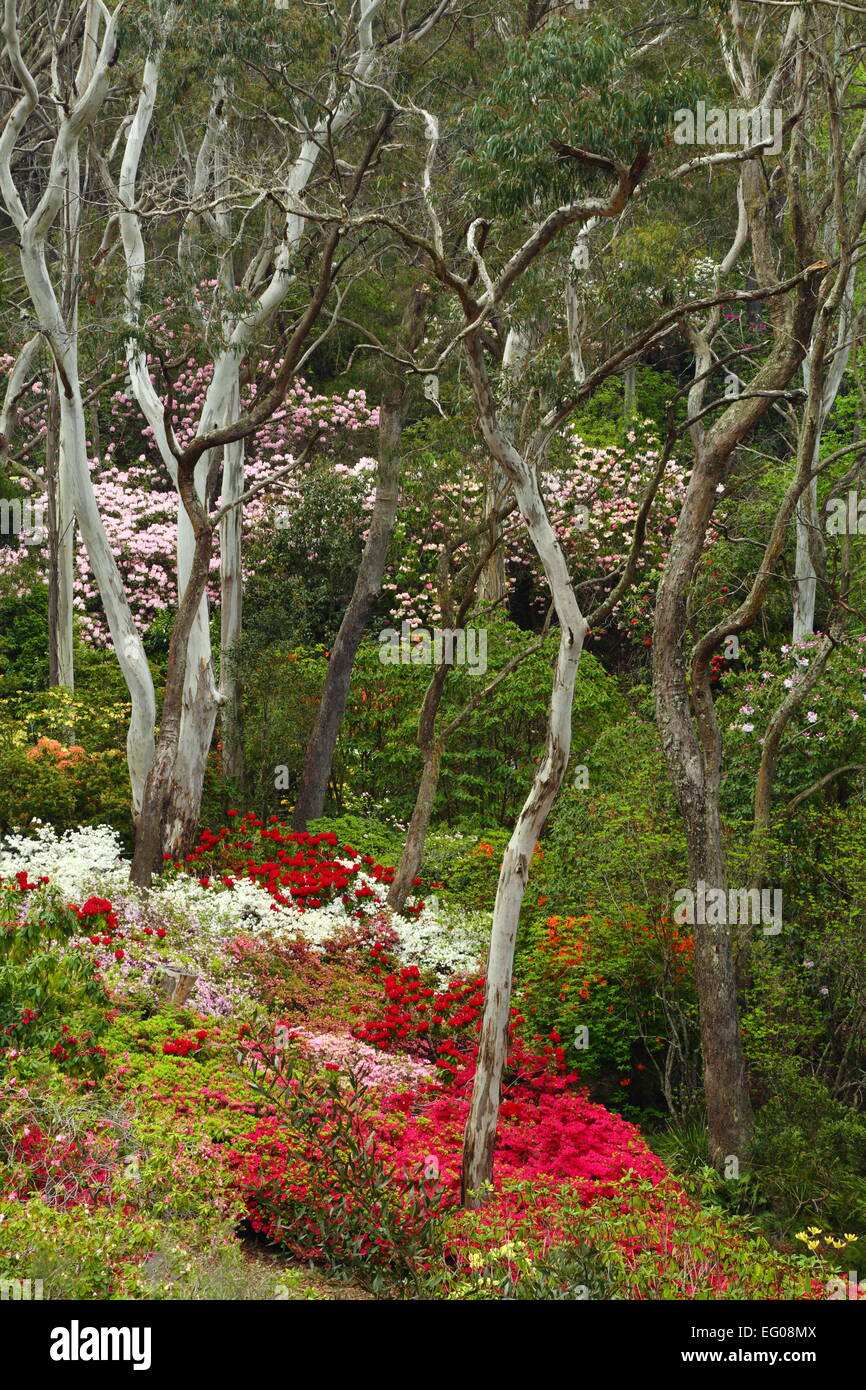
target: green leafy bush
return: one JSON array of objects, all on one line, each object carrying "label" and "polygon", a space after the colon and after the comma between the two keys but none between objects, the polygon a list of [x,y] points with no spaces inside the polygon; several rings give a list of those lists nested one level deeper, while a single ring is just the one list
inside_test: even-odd
[{"label": "green leafy bush", "polygon": [[[91,1073],[101,1070],[103,1052],[97,1044],[104,1024],[107,997],[90,955],[83,949],[70,949],[70,941],[85,930],[75,913],[63,906],[51,888],[28,883],[26,874],[18,880],[0,885],[0,1034],[6,1033],[6,1060],[19,1076],[33,1075],[56,1062],[71,1071]],[[104,920],[94,916],[94,924]]]},{"label": "green leafy bush", "polygon": [[[495,825],[510,827],[527,793],[544,748],[552,672],[559,638],[552,633],[541,649],[528,656],[491,695],[480,703],[447,740],[433,820],[480,833]],[[335,778],[345,790],[340,795],[364,793],[374,806],[387,807],[391,817],[406,822],[413,809],[422,763],[417,744],[418,716],[433,668],[416,664],[385,666],[379,660],[379,645],[365,644],[359,653],[338,750]],[[579,669],[573,708],[574,737],[577,748],[588,748],[608,722],[625,714],[625,703],[616,683],[590,653],[584,653]],[[479,680],[489,679],[520,652],[531,646],[536,638],[510,622],[498,621],[487,626],[487,677],[470,674],[466,667],[455,666],[448,677],[439,718],[444,724],[477,693]]]},{"label": "green leafy bush", "polygon": [[454,901],[471,910],[489,911],[493,908],[503,855],[510,836],[509,830],[497,828],[478,835],[437,828],[428,833],[421,870],[425,884],[438,885],[433,891],[446,902]]},{"label": "green leafy bush", "polygon": [[858,1235],[860,1239],[848,1252],[856,1261],[866,1259],[866,1115],[834,1099],[818,1079],[799,1075],[797,1064],[790,1059],[778,1068],[777,1092],[759,1111],[749,1155],[751,1168],[762,1194],[789,1232],[813,1221],[828,1223],[838,1231]]}]

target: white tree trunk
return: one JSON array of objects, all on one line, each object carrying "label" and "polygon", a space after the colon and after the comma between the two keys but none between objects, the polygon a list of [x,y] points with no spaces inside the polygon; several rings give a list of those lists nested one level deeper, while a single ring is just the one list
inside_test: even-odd
[{"label": "white tree trunk", "polygon": [[517,929],[533,850],[564,778],[570,754],[573,694],[581,653],[588,629],[571,582],[565,555],[550,523],[538,485],[537,468],[519,453],[497,422],[477,338],[467,340],[466,351],[479,422],[489,450],[508,478],[533,546],[542,563],[560,625],[561,638],[549,709],[546,751],[506,848],[499,879],[493,914],[483,1020],[470,1111],[465,1130],[462,1181],[463,1202],[477,1206],[483,1198],[483,1186],[491,1177],[503,1070],[506,1061],[514,953]]},{"label": "white tree trunk", "polygon": [[[3,35],[11,64],[22,93],[13,106],[0,135],[0,198],[18,233],[21,269],[36,320],[53,353],[59,382],[60,428],[64,458],[79,526],[100,591],[114,646],[130,694],[132,711],[127,743],[134,814],[140,809],[144,785],[154,753],[155,698],[148,663],[125,596],[122,580],[99,514],[88,466],[85,416],[79,376],[76,318],[66,322],[47,266],[45,242],[62,208],[71,162],[74,166],[80,137],[96,117],[108,90],[108,75],[116,53],[116,29],[120,10],[109,16],[105,6],[88,1],[85,17],[85,36],[76,84],[77,101],[61,115],[51,150],[50,167],[41,196],[32,214],[27,215],[11,171],[12,156],[25,125],[40,103],[38,88],[21,55],[17,8],[13,0],[6,0],[3,16]],[[106,20],[101,48],[97,43],[101,16]]]},{"label": "white tree trunk", "polygon": [[61,410],[55,509],[58,536],[57,543],[57,592],[56,631],[57,677],[58,685],[74,690],[73,620],[74,557],[74,522],[73,467],[69,462],[63,428],[63,415]]},{"label": "white tree trunk", "polygon": [[[813,633],[816,601],[817,576],[812,557],[810,539],[818,526],[817,495],[817,478],[813,478],[797,505],[796,512],[796,535],[795,572],[793,586],[793,621],[792,636],[795,643]],[[815,455],[816,461],[820,448],[820,431]]]},{"label": "white tree trunk", "polygon": [[[240,689],[233,662],[233,654],[242,634],[243,609],[242,554],[242,506],[233,506],[220,525],[221,591],[220,675],[220,701],[223,712],[223,767],[228,774],[235,776],[241,772],[243,764],[240,742]],[[221,506],[229,506],[242,495],[244,480],[244,441],[225,447]]]},{"label": "white tree trunk", "polygon": [[[248,313],[222,324],[225,347],[216,357],[197,432],[201,435],[216,425],[230,425],[240,414],[240,369],[245,353],[290,291],[292,262],[308,222],[297,206],[317,166],[322,148],[347,125],[357,107],[360,89],[352,79],[343,98],[303,140],[285,185],[287,215],[271,278]],[[173,776],[178,788],[178,818],[164,829],[167,853],[179,849],[200,794],[219,704],[236,694],[233,676],[223,663],[220,691],[215,685],[206,596],[190,635],[179,741]],[[142,86],[125,145],[118,190],[122,210],[119,218],[127,267],[127,323],[137,334],[140,330],[141,297],[146,269],[146,253],[136,208],[138,169],[155,108],[164,42],[178,11],[174,6],[168,13],[162,36],[147,59]],[[227,514],[221,527],[222,645],[234,645],[240,634],[242,610],[241,538],[242,510],[239,506]],[[150,378],[146,354],[138,339],[130,335],[126,348],[132,391],[153,432],[164,463],[176,483],[176,461],[165,423],[163,403]],[[225,125],[226,88],[223,78],[216,79],[210,115],[196,165],[194,193],[203,194],[212,171],[223,170],[221,141]],[[369,76],[376,60],[372,23],[385,0],[362,0],[357,28],[358,50],[353,76],[359,80]],[[224,449],[222,505],[237,500],[244,490],[244,447],[241,441]],[[177,549],[179,595],[186,587],[193,547],[192,531],[183,506],[179,501]],[[205,455],[196,470],[198,493],[202,497],[209,460]],[[180,258],[189,260],[191,240],[188,224],[181,233]],[[216,221],[225,238],[230,231],[225,211],[218,211]],[[223,279],[230,274],[230,255],[223,261]],[[222,289],[234,290],[233,282]]]},{"label": "white tree trunk", "polygon": [[127,748],[134,817],[141,808],[144,786],[155,751],[154,733],[156,708],[153,684],[143,645],[126,598],[122,580],[97,507],[87,459],[85,417],[77,375],[75,348],[62,352],[61,363],[66,380],[72,384],[71,392],[61,391],[60,400],[62,435],[77,519],[103,603],[114,647],[132,701],[132,713],[127,738]]},{"label": "white tree trunk", "polygon": [[[823,548],[823,532],[818,510],[816,477],[811,480],[796,509],[796,548],[793,590],[793,624],[792,635],[795,642],[814,633],[817,579],[813,556],[813,547]],[[819,461],[823,429],[837,398],[850,356],[855,325],[854,297],[857,263],[855,259],[848,276],[840,312],[834,353],[824,384],[812,463],[814,469]],[[866,184],[866,158],[861,158],[858,168],[857,197],[861,197]],[[812,352],[810,344],[810,353],[803,365],[804,387],[809,391]]]}]

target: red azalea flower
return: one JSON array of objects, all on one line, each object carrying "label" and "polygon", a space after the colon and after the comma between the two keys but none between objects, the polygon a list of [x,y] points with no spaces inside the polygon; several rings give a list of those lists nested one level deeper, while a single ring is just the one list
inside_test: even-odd
[{"label": "red azalea flower", "polygon": [[85,902],[80,909],[80,915],[84,916],[99,915],[104,915],[110,913],[112,909],[110,902],[102,898],[92,897]]}]

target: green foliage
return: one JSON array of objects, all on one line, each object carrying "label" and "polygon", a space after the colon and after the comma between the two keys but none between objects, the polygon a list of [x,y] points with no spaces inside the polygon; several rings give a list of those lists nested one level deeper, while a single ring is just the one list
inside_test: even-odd
[{"label": "green foliage", "polygon": [[542,848],[533,865],[519,934],[517,975],[521,983],[521,1004],[534,1028],[545,1036],[554,1028],[580,1076],[606,1104],[635,1117],[639,1107],[658,1114],[660,1107],[681,1111],[692,1103],[699,1077],[696,1004],[691,977],[691,937],[670,921],[674,893],[686,881],[686,857],[655,728],[633,715],[597,737],[587,758],[588,787],[567,783],[552,814]]},{"label": "green foliage", "polygon": [[391,824],[371,816],[346,814],[336,817],[324,817],[308,822],[307,831],[313,835],[331,832],[337,834],[339,844],[362,849],[364,853],[372,856],[377,862],[387,866],[396,866],[402,854],[403,846],[403,833]]},{"label": "green foliage", "polygon": [[451,1281],[447,1286],[449,1299],[472,1300],[540,1301],[608,1300],[621,1298],[622,1276],[620,1262],[603,1253],[584,1237],[572,1244],[557,1246],[545,1251],[534,1249],[523,1241],[505,1240],[501,1245],[470,1253],[470,1274],[457,1282]]},{"label": "green foliage", "polygon": [[473,1281],[462,1277],[445,1296],[463,1298],[522,1297],[515,1287],[524,1278],[534,1280],[528,1263],[534,1259],[539,1265],[538,1291],[529,1297],[676,1300],[792,1299],[819,1296],[827,1264],[802,1250],[794,1255],[778,1253],[750,1221],[684,1200],[680,1184],[669,1178],[659,1183],[631,1178],[610,1195],[597,1194],[587,1206],[578,1188],[558,1191],[556,1234],[543,1250],[531,1228],[532,1195],[525,1184],[515,1184],[515,1194],[527,1190],[527,1212],[496,1223],[485,1213],[462,1212],[449,1223],[449,1238],[460,1237],[480,1252],[470,1256],[478,1275]]},{"label": "green foliage", "polygon": [[[624,391],[622,377],[616,376],[608,379],[590,398],[584,407],[573,416],[572,425],[575,434],[583,443],[601,447],[617,445],[622,446],[634,424],[624,416]],[[666,421],[670,398],[676,388],[675,381],[670,375],[641,365],[636,372],[635,420],[641,422],[641,428],[650,420],[657,433],[661,431]]]},{"label": "green foliage", "polygon": [[691,937],[668,920],[649,921],[636,914],[612,917],[594,911],[578,916],[538,918],[526,929],[519,963],[517,999],[532,1031],[541,1036],[558,1038],[578,1076],[605,1105],[644,1120],[661,1105],[679,1111],[693,1102],[698,1076],[697,1009],[691,979]]},{"label": "green foliage", "polygon": [[797,1062],[790,1058],[777,1066],[778,1091],[759,1112],[748,1157],[755,1179],[785,1229],[799,1228],[811,1219],[828,1223],[837,1231],[857,1235],[860,1241],[846,1253],[861,1261],[866,1253],[866,1118],[861,1111],[835,1100],[817,1078],[800,1075]]},{"label": "green foliage", "polygon": [[[229,795],[222,776],[218,753],[210,759],[202,806],[203,823],[224,818],[225,810],[240,799],[257,807],[261,815],[286,812],[293,803],[327,667],[327,658],[321,648],[295,649],[279,641],[258,653],[248,666],[242,666],[244,678],[244,716],[243,731],[247,781],[244,789],[236,788]],[[289,788],[275,786],[278,767],[287,767],[289,776]]]},{"label": "green foliage", "polygon": [[352,593],[362,548],[365,517],[361,504],[367,479],[335,475],[332,466],[313,469],[305,476],[302,494],[287,511],[280,527],[263,526],[250,543],[248,561],[251,572],[245,591],[245,634],[236,658],[243,676],[254,667],[260,651],[274,644],[300,648],[333,641]]},{"label": "green foliage", "polygon": [[770,1093],[778,1063],[793,1056],[839,1100],[861,1105],[866,1094],[866,940],[863,903],[866,896],[866,808],[859,798],[847,807],[804,807],[796,821],[781,824],[768,845],[767,881],[781,888],[783,907],[783,931],[776,936],[759,936],[752,944],[749,959],[750,984],[743,1013],[746,1051],[759,1096]]},{"label": "green foliage", "polygon": [[438,828],[430,831],[427,836],[421,870],[425,882],[442,886],[434,891],[445,901],[456,901],[470,910],[491,911],[494,903],[503,855],[510,836],[510,830],[498,828],[475,835],[467,835],[460,831]]},{"label": "green foliage", "polygon": [[[544,745],[553,666],[559,637],[552,632],[542,648],[523,660],[511,674],[464,719],[447,742],[434,816],[467,829],[511,824],[527,792]],[[338,775],[350,793],[361,787],[374,805],[387,806],[394,819],[407,820],[414,805],[421,760],[417,747],[417,720],[433,667],[415,664],[384,666],[379,659],[379,649],[369,644],[361,648],[339,746]],[[466,667],[456,666],[448,674],[439,720],[446,724],[498,670],[535,639],[512,624],[500,620],[488,627],[487,674],[471,675]],[[583,654],[575,694],[573,723],[576,740],[592,740],[606,722],[625,709],[617,686],[591,654]]]},{"label": "green foliage", "polygon": [[[774,795],[783,804],[800,791],[807,789],[827,773],[847,764],[866,764],[866,719],[863,712],[863,655],[865,638],[853,637],[834,650],[817,685],[795,713],[785,731],[774,778]],[[765,649],[752,658],[745,653],[741,667],[726,674],[716,709],[727,747],[723,785],[723,805],[731,819],[749,818],[753,804],[755,781],[762,751],[761,742],[771,717],[797,681],[807,672],[820,646],[821,638],[810,638],[796,647],[785,644],[778,654]],[[852,783],[852,774],[828,788],[828,796]]]},{"label": "green foliage", "polygon": [[[0,1201],[0,1279],[30,1279],[32,1297],[78,1300],[106,1299],[217,1300],[321,1298],[302,1273],[270,1260],[249,1261],[237,1238],[237,1213],[222,1200],[220,1170],[189,1142],[179,1150],[179,1137],[166,1122],[166,1108],[144,1091],[137,1095],[135,1109],[104,1091],[73,1090],[68,1082],[42,1071],[29,1092],[19,1081],[0,1088],[0,1186],[17,1198]],[[111,1048],[147,1025],[127,1019],[128,1029],[113,1027],[105,1038]],[[135,1070],[129,1089],[147,1078]],[[177,1032],[178,1017],[162,1019]],[[39,1294],[32,1291],[33,1281],[43,1281]]]},{"label": "green foliage", "polygon": [[82,649],[75,694],[61,687],[39,690],[15,689],[0,702],[0,831],[41,822],[51,823],[59,831],[80,825],[112,823],[128,847],[132,844],[131,795],[125,752],[125,744],[130,708],[116,663]]},{"label": "green foliage", "polygon": [[114,659],[81,649],[82,660],[76,667],[77,684],[74,694],[63,687],[32,691],[25,688],[15,689],[0,701],[0,722],[8,732],[12,741],[20,745],[41,738],[60,740],[83,745],[89,753],[115,752],[123,747],[130,715],[129,699]]},{"label": "green foliage", "polygon": [[37,583],[22,598],[9,598],[0,605],[0,697],[24,688],[34,692],[43,690],[48,686],[49,670],[46,636],[48,621],[48,587]]},{"label": "green foliage", "polygon": [[597,152],[629,166],[640,149],[650,149],[662,142],[674,109],[684,104],[691,86],[664,73],[651,78],[641,64],[630,64],[631,43],[614,20],[591,13],[575,24],[570,17],[554,16],[542,29],[510,41],[502,70],[493,75],[469,114],[465,153],[459,166],[468,190],[480,198],[487,212],[510,214],[529,207],[539,198],[551,203],[567,202],[598,183],[599,172],[576,159],[565,159],[555,153],[550,142],[557,140],[582,150]]},{"label": "green foliage", "polygon": [[105,1021],[106,994],[88,949],[69,949],[69,943],[83,932],[82,924],[70,909],[62,905],[55,890],[41,885],[21,886],[13,881],[0,886],[0,1031],[12,1053],[16,1073],[20,1076],[34,1075],[56,1064],[71,1072],[90,1074],[101,1071],[102,1053],[97,1044]]},{"label": "green foliage", "polygon": [[623,722],[611,723],[591,744],[588,753],[575,752],[574,761],[587,767],[588,787],[576,786],[573,767],[552,815],[544,842],[545,856],[535,881],[551,912],[580,914],[593,904],[609,914],[635,908],[656,919],[669,914],[675,889],[685,883],[685,847],[655,727],[632,715]]}]

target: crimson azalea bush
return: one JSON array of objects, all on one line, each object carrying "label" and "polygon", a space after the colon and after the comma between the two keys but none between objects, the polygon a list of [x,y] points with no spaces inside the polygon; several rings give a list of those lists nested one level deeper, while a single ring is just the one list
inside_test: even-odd
[{"label": "crimson azalea bush", "polygon": [[[368,884],[355,885],[353,881],[360,872],[385,887],[393,881],[395,869],[376,862],[372,855],[363,855],[351,845],[340,845],[335,832],[310,833],[289,831],[275,815],[266,823],[252,812],[240,818],[237,811],[230,809],[227,816],[238,821],[233,828],[224,827],[217,833],[206,830],[185,861],[186,868],[194,866],[203,886],[208,886],[213,876],[231,888],[236,877],[244,877],[266,889],[276,902],[285,906],[294,905],[300,909],[321,907],[339,897],[349,910],[356,910],[362,902],[376,896]],[[424,903],[405,908],[405,915],[417,915]]]},{"label": "crimson azalea bush", "polygon": [[[454,1065],[448,1090],[438,1080],[382,1094],[378,1107],[363,1094],[350,1072],[347,1086],[338,1076],[302,1078],[290,1052],[278,1053],[260,1041],[251,1045],[252,1061],[269,1080],[263,1092],[276,1106],[237,1146],[230,1158],[239,1171],[252,1225],[304,1257],[344,1260],[351,1255],[408,1271],[407,1256],[418,1239],[426,1252],[432,1223],[459,1204],[459,1163],[474,1066],[474,1047]],[[497,1182],[536,1173],[586,1184],[587,1197],[631,1172],[659,1180],[666,1171],[631,1125],[592,1103],[571,1088],[575,1076],[564,1073],[561,1049],[547,1048],[545,1056],[529,1052],[515,1035],[503,1088],[496,1162]],[[398,1212],[399,1242],[393,1234]]]},{"label": "crimson azalea bush", "polygon": [[[380,977],[387,1003],[374,1016],[357,1025],[355,1032],[358,1037],[382,1049],[396,1048],[434,1058],[444,1071],[453,1070],[447,1054],[460,1055],[453,1035],[470,1030],[478,1032],[484,997],[484,976],[465,980],[453,979],[444,990],[434,988],[432,971],[423,975],[416,965],[397,968],[389,960],[383,944],[378,941],[371,947],[372,972]],[[354,1006],[356,1012],[360,1012],[360,1006]]]},{"label": "crimson azalea bush", "polygon": [[246,1054],[254,1089],[273,1105],[274,1113],[243,1138],[228,1156],[245,1199],[252,1228],[279,1242],[297,1258],[322,1260],[335,1265],[351,1265],[354,1276],[377,1290],[388,1281],[415,1282],[438,1256],[437,1230],[455,1200],[431,1174],[407,1184],[379,1145],[373,1121],[375,1107],[350,1072],[344,1083],[333,1065],[311,1073],[291,1044],[276,1052],[269,1042],[252,1044]]}]

